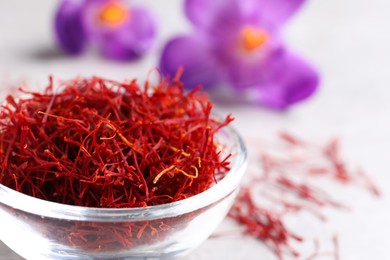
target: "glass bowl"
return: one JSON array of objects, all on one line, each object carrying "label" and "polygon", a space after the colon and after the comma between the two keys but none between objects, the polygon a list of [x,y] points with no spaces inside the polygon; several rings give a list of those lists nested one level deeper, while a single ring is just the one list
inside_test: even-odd
[{"label": "glass bowl", "polygon": [[21,256],[27,259],[120,259],[128,258],[137,259],[169,259],[187,254],[207,239],[217,226],[225,217],[234,201],[239,189],[240,182],[245,172],[247,163],[247,153],[244,143],[235,130],[228,126],[220,130],[217,137],[224,153],[231,153],[231,169],[224,178],[204,192],[183,200],[172,203],[142,208],[125,208],[121,209],[93,208],[65,205],[42,200],[25,195],[0,185],[0,239],[9,247]]}]

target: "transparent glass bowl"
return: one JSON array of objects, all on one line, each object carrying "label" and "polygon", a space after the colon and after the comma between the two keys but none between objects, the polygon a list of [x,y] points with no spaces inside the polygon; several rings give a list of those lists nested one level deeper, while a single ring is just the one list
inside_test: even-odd
[{"label": "transparent glass bowl", "polygon": [[177,256],[185,255],[207,239],[217,226],[225,217],[236,197],[241,180],[246,170],[247,158],[247,152],[241,137],[230,127],[226,127],[217,134],[218,142],[222,144],[224,154],[232,153],[231,162],[231,170],[222,180],[207,190],[192,197],[177,202],[143,208],[118,209],[98,208],[91,208],[59,204],[38,199],[22,194],[0,184],[0,240],[21,256],[27,259],[121,259],[129,258],[136,259],[171,259]]}]

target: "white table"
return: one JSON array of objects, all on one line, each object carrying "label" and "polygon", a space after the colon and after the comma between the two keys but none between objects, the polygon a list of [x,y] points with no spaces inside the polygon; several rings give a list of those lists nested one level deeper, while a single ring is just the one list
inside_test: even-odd
[{"label": "white table", "polygon": [[[292,48],[304,55],[316,65],[322,76],[321,88],[315,97],[284,114],[279,114],[254,106],[218,105],[218,109],[224,113],[233,113],[236,118],[235,125],[244,137],[249,138],[258,136],[270,136],[280,129],[285,129],[313,139],[324,139],[335,134],[341,136],[344,144],[344,152],[351,161],[360,163],[379,185],[383,193],[382,198],[375,200],[366,194],[354,191],[336,192],[335,196],[347,201],[352,208],[351,212],[332,212],[328,214],[330,221],[325,225],[312,225],[308,231],[306,223],[296,222],[294,227],[310,235],[317,235],[323,240],[331,239],[331,234],[337,233],[340,241],[340,254],[342,260],[373,259],[390,259],[390,201],[387,189],[390,189],[390,49],[390,2],[386,0],[363,1],[359,0],[335,0],[319,1],[311,0],[305,7],[291,22],[285,32],[286,40]],[[159,46],[154,49],[153,53],[137,64],[129,64],[109,62],[92,55],[75,59],[58,55],[53,42],[51,23],[56,1],[44,0],[39,1],[15,0],[0,2],[0,83],[4,92],[9,86],[24,82],[44,88],[49,74],[61,79],[65,79],[80,75],[86,76],[99,75],[120,80],[136,77],[144,78],[149,69],[155,64]],[[236,237],[211,238],[185,259],[276,259],[262,244],[250,238]],[[145,0],[141,1],[150,6],[161,19],[161,41],[172,35],[189,29],[188,23],[175,21],[184,19],[180,14],[180,1],[159,1]],[[21,259],[0,243],[0,260]],[[312,245],[308,245],[304,252],[308,253]],[[221,227],[228,227],[230,223],[226,222]]]}]

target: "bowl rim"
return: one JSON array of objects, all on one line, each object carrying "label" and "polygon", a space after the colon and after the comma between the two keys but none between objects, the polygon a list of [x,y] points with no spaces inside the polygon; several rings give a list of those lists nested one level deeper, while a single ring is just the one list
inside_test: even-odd
[{"label": "bowl rim", "polygon": [[232,155],[232,158],[229,172],[222,180],[203,192],[182,200],[174,202],[152,206],[132,208],[102,208],[77,206],[58,203],[36,198],[19,192],[0,184],[0,203],[14,209],[42,217],[69,220],[107,222],[142,221],[173,217],[191,212],[210,205],[220,200],[231,193],[239,186],[247,167],[247,149],[243,140],[234,127],[228,125],[219,130],[232,137],[232,145],[236,145],[237,153]]}]

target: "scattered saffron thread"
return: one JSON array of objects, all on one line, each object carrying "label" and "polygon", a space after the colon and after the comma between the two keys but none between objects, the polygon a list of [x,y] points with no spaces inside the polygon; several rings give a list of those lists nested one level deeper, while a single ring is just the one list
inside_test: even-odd
[{"label": "scattered saffron thread", "polygon": [[[326,179],[341,184],[348,184],[362,187],[375,196],[380,196],[379,190],[361,169],[354,171],[349,169],[340,154],[339,140],[333,139],[324,146],[314,145],[286,132],[281,132],[278,137],[278,142],[269,148],[264,148],[264,151],[260,150],[261,145],[254,144],[254,160],[256,164],[249,168],[248,176],[228,216],[244,227],[244,233],[263,241],[276,255],[281,260],[287,255],[297,258],[303,256],[294,248],[293,243],[305,241],[303,237],[293,232],[287,227],[285,217],[291,217],[292,213],[307,212],[322,221],[327,221],[323,209],[327,207],[338,209],[347,209],[345,205],[335,200],[319,185],[313,183]],[[333,239],[334,247],[334,253],[319,253],[319,241],[315,241],[315,252],[308,259],[314,259],[319,256],[330,255],[339,260],[339,246],[338,239],[335,235]]]}]

